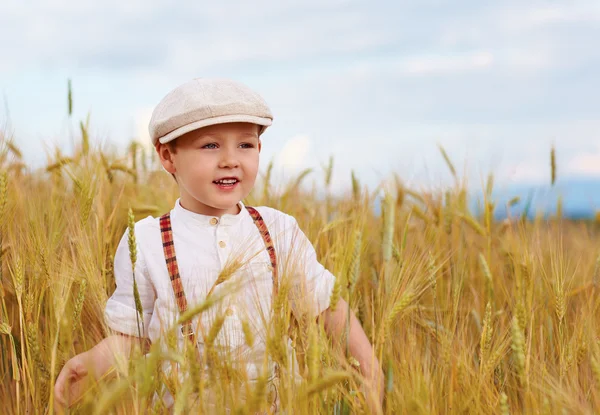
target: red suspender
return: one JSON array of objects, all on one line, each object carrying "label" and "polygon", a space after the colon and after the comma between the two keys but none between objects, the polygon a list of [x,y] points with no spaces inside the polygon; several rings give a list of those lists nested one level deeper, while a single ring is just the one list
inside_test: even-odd
[{"label": "red suspender", "polygon": [[[166,263],[172,285],[173,290],[180,313],[183,314],[187,309],[187,301],[180,277],[173,240],[172,228],[169,213],[160,217],[160,225],[163,248]],[[272,268],[273,284],[273,296],[277,295],[278,287],[277,257],[271,237],[267,227],[260,213],[254,208],[247,206],[245,207],[251,216],[265,244],[270,260]],[[182,332],[184,336],[189,338],[194,345],[196,342],[196,338],[192,329],[191,321],[186,321],[182,327]]]},{"label": "red suspender", "polygon": [[[175,297],[180,313],[183,314],[187,309],[187,301],[180,277],[173,239],[173,237],[170,216],[169,212],[160,218],[160,225],[163,248],[166,263],[172,286]],[[182,327],[182,334],[190,339],[192,344],[196,344],[196,339],[192,328],[191,321],[186,321]]]},{"label": "red suspender", "polygon": [[246,206],[246,208],[253,220],[260,233],[266,247],[270,260],[272,269],[273,287],[273,299],[277,295],[278,287],[278,276],[277,261],[276,252],[270,234],[266,225],[261,215],[256,209],[252,207]]}]

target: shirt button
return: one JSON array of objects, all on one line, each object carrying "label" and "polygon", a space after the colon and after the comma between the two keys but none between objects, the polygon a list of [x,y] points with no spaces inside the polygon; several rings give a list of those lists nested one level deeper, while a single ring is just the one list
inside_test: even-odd
[{"label": "shirt button", "polygon": [[229,307],[228,309],[227,307],[226,314],[228,316],[232,316],[234,314],[234,310],[233,309]]},{"label": "shirt button", "polygon": [[226,243],[223,241],[219,241],[219,245],[221,248],[225,248],[226,247]]},{"label": "shirt button", "polygon": [[210,224],[213,225],[217,225],[219,221],[218,219],[213,217],[213,218],[210,219]]}]

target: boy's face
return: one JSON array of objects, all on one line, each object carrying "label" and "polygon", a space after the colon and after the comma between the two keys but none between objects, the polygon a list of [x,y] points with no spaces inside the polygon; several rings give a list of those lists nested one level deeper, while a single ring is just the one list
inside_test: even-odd
[{"label": "boy's face", "polygon": [[209,126],[192,131],[176,139],[176,144],[174,153],[166,144],[158,144],[156,148],[165,169],[176,176],[180,192],[181,203],[184,208],[204,215],[219,216],[227,213],[238,214],[237,203],[246,197],[253,188],[258,171],[260,147],[259,126],[248,123],[226,123]]}]

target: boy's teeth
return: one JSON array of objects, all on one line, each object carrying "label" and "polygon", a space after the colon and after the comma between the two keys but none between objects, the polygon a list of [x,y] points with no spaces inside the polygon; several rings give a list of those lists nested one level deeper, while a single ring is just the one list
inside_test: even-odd
[{"label": "boy's teeth", "polygon": [[233,184],[238,181],[235,179],[225,179],[223,180],[218,180],[217,183],[224,184]]}]

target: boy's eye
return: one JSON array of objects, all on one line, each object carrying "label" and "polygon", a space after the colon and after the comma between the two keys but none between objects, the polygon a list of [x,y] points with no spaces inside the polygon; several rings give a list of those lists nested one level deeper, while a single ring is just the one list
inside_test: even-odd
[{"label": "boy's eye", "polygon": [[211,149],[217,148],[217,147],[216,143],[209,143],[203,146],[202,147],[202,148]]},{"label": "boy's eye", "polygon": [[241,146],[239,147],[246,148],[254,148],[254,145],[251,143],[243,143],[239,145]]}]

